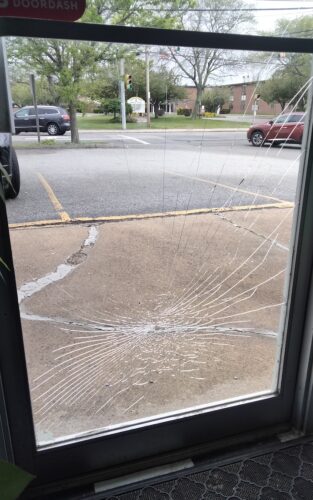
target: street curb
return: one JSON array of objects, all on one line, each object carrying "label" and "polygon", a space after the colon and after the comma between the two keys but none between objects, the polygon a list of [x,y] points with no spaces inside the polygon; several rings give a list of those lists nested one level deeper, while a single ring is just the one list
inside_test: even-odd
[{"label": "street curb", "polygon": [[67,220],[61,219],[36,221],[23,223],[13,223],[9,224],[10,230],[16,229],[17,230],[21,229],[47,227],[63,227],[67,225],[95,224],[108,223],[114,223],[158,219],[173,217],[183,217],[199,215],[220,215],[231,212],[255,211],[260,210],[283,209],[287,209],[294,208],[294,204],[291,202],[273,203],[255,205],[246,205],[214,208],[204,208],[184,210],[138,214],[119,215],[113,216],[87,217],[79,217]]},{"label": "street curb", "polygon": [[86,149],[118,149],[118,146],[115,144],[103,141],[103,142],[97,141],[99,142],[90,142],[88,143],[78,143],[78,144],[62,142],[50,145],[39,144],[35,142],[34,143],[30,142],[20,143],[14,143],[14,148],[19,151],[23,150],[27,151],[38,150],[38,151],[45,150],[57,150],[61,149],[63,150]]},{"label": "street curb", "polygon": [[128,129],[124,130],[120,129],[79,129],[79,133],[96,133],[100,132],[111,133],[155,133],[182,132],[182,131],[193,132],[237,132],[246,130],[246,126],[241,128],[216,128],[187,129],[189,128],[181,129],[156,129],[152,128],[148,129]]}]

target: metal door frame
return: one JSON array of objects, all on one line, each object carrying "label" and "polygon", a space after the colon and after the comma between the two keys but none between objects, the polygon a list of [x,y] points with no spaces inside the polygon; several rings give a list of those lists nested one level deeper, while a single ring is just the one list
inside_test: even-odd
[{"label": "metal door frame", "polygon": [[[308,375],[313,362],[312,334],[313,318],[307,314],[307,304],[311,302],[313,254],[313,139],[312,99],[311,108],[307,122],[304,157],[302,162],[303,176],[298,186],[297,199],[300,207],[295,210],[294,236],[295,246],[290,256],[290,272],[291,276],[285,325],[284,358],[279,372],[281,390],[277,393],[238,401],[196,413],[191,411],[175,418],[156,419],[143,425],[134,425],[123,431],[100,434],[83,439],[79,438],[52,446],[36,450],[26,366],[7,219],[4,204],[0,201],[0,255],[9,268],[3,268],[3,278],[0,282],[0,316],[1,324],[0,347],[0,365],[3,389],[3,398],[0,391],[0,414],[2,418],[2,431],[0,435],[0,448],[7,450],[7,457],[37,475],[37,483],[46,483],[53,480],[64,480],[78,475],[91,474],[98,470],[114,468],[163,456],[182,456],[187,448],[204,446],[216,440],[247,432],[259,433],[261,429],[296,425],[299,431],[312,431],[313,397],[313,379]],[[313,40],[220,34],[74,23],[1,18],[0,23],[0,37],[13,36],[156,45],[169,45],[189,47],[201,47],[259,51],[313,53]],[[0,118],[0,130],[9,130],[9,107]],[[0,84],[0,98],[5,95],[4,86]]]}]

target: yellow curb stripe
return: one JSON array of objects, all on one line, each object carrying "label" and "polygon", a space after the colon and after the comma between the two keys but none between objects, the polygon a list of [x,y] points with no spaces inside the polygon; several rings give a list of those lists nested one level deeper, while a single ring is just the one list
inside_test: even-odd
[{"label": "yellow curb stripe", "polygon": [[37,227],[51,225],[58,225],[66,223],[79,223],[102,222],[115,222],[148,219],[170,217],[195,215],[199,214],[223,213],[227,212],[256,210],[267,209],[271,209],[275,208],[280,209],[293,208],[295,203],[287,202],[283,202],[279,203],[256,205],[248,205],[214,208],[208,208],[174,211],[139,214],[132,214],[126,215],[91,217],[81,217],[70,219],[66,221],[58,220],[46,220],[31,222],[10,224],[9,227],[13,229],[28,227]]},{"label": "yellow curb stripe", "polygon": [[71,220],[69,215],[64,211],[63,207],[49,184],[42,174],[38,173],[37,174],[41,183],[46,191],[53,206],[56,211],[60,217],[62,222],[68,222]]},{"label": "yellow curb stripe", "polygon": [[60,219],[51,219],[53,220],[48,220],[32,221],[21,223],[15,223],[9,224],[9,228],[13,229],[18,228],[36,227],[52,225],[57,225],[64,224],[64,222]]},{"label": "yellow curb stripe", "polygon": [[293,208],[294,204],[287,202],[282,203],[271,204],[257,205],[248,205],[229,207],[196,209],[176,211],[162,212],[151,213],[145,214],[138,214],[119,216],[109,216],[89,218],[88,217],[76,218],[72,219],[73,222],[79,222],[102,221],[106,222],[116,221],[120,221],[135,220],[157,218],[179,216],[184,216],[201,214],[220,213],[228,212],[233,211],[243,211],[260,209],[269,208]]},{"label": "yellow curb stripe", "polygon": [[238,192],[251,195],[260,198],[262,198],[276,201],[280,203],[289,203],[285,200],[284,200],[274,197],[266,195],[261,194],[256,192],[253,192],[235,187],[225,184],[216,182],[201,178],[202,177],[191,176],[173,172],[173,171],[166,170],[166,173],[172,175],[194,180],[212,185],[221,187]]}]

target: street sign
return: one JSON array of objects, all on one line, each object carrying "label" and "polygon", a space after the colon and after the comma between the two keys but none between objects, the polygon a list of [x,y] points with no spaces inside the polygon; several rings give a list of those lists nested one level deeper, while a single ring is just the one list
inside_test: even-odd
[{"label": "street sign", "polygon": [[83,14],[86,7],[86,0],[0,0],[0,16],[13,17],[18,17],[36,19],[67,21],[77,21]]}]

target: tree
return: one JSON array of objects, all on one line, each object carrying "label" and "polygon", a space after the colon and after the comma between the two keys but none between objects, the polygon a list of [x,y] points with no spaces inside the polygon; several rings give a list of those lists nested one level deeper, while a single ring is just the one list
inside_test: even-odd
[{"label": "tree", "polygon": [[205,106],[205,110],[209,112],[215,112],[220,105],[221,109],[225,103],[230,101],[230,89],[223,87],[214,87],[206,91],[205,91],[202,97],[202,104]]},{"label": "tree", "polygon": [[[29,78],[25,77],[23,80],[12,82],[11,87],[12,101],[20,107],[27,105],[31,105],[33,102],[30,85]],[[37,99],[38,103],[55,104],[52,98],[48,83],[47,83],[46,79],[41,78],[36,80],[36,89]]]},{"label": "tree", "polygon": [[[277,70],[272,77],[272,78],[261,84],[259,90],[261,96],[263,100],[269,104],[276,102],[280,104],[282,110],[286,109],[286,106],[293,98],[297,93],[301,87],[301,83],[298,78],[293,78],[287,71],[283,70]],[[303,110],[305,105],[304,97],[299,97],[298,102],[294,103],[295,108],[299,110]]]},{"label": "tree", "polygon": [[[158,111],[161,105],[168,101],[175,99],[181,99],[185,97],[185,90],[178,86],[180,78],[173,69],[168,69],[163,62],[159,67],[158,63],[150,64],[149,70],[150,82],[150,100],[154,109],[155,117],[158,118]],[[116,64],[111,64],[103,68],[91,82],[86,83],[86,90],[92,98],[98,100],[118,98],[118,88],[119,72]],[[139,48],[135,51],[128,55],[125,72],[132,75],[132,90],[126,90],[126,99],[135,96],[139,96],[146,101],[146,66],[144,61],[139,57],[143,54]]]},{"label": "tree", "polygon": [[[161,104],[165,104],[168,101],[176,99],[181,99],[185,97],[185,90],[178,86],[180,77],[176,75],[174,69],[167,69],[163,63],[160,67],[154,66],[150,66],[149,70],[150,88],[150,101],[153,107],[156,120],[159,115],[158,111],[160,108]],[[136,61],[131,65],[133,82],[133,90],[128,93],[127,97],[138,96],[146,100],[146,69],[145,64],[141,61]]]},{"label": "tree", "polygon": [[[182,18],[181,25],[183,29],[187,29],[195,31],[204,31],[218,33],[226,33],[235,32],[239,27],[244,25],[253,21],[253,16],[246,10],[240,10],[248,5],[239,0],[199,0],[198,5],[199,9],[185,14]],[[202,100],[202,96],[208,82],[209,77],[223,68],[229,67],[233,67],[236,62],[233,57],[230,62],[229,52],[227,55],[224,50],[214,49],[190,48],[169,48],[172,58],[176,63],[180,69],[182,75],[192,81],[196,88],[196,99],[193,111],[193,119],[199,113]]]},{"label": "tree", "polygon": [[139,26],[168,29],[179,28],[181,21],[181,13],[185,12],[191,7],[195,6],[195,0],[169,0],[166,2],[160,2],[160,0],[149,0],[149,3],[145,0],[89,0],[87,3],[87,11],[84,17],[87,22],[95,22],[109,24]]},{"label": "tree", "polygon": [[[29,72],[34,72],[38,75],[47,79],[50,87],[50,93],[54,100],[54,104],[59,103],[68,108],[71,120],[71,142],[79,142],[79,137],[76,116],[76,110],[83,80],[92,77],[106,61],[110,61],[120,51],[125,52],[125,47],[117,49],[111,44],[102,44],[91,42],[76,42],[55,40],[18,38],[9,41],[8,54],[11,67],[20,68]],[[159,0],[150,0],[148,9],[145,0],[89,0],[86,12],[82,19],[84,21],[98,23],[110,22],[116,24],[133,24],[150,25],[169,28],[175,26],[177,15],[177,9],[189,4],[189,0],[173,0],[166,3],[168,11],[159,9]]]},{"label": "tree", "polygon": [[150,101],[153,107],[155,118],[159,118],[159,113],[160,105],[165,103],[171,100],[179,99],[183,99],[185,96],[185,91],[182,87],[178,87],[177,83],[178,77],[174,73],[174,72],[163,67],[158,71],[154,70],[150,71]]},{"label": "tree", "polygon": [[11,64],[17,61],[22,61],[24,71],[34,72],[38,75],[45,78],[50,88],[50,95],[52,96],[53,104],[62,104],[68,107],[71,120],[71,138],[72,142],[79,142],[79,138],[76,117],[76,107],[77,107],[81,81],[85,75],[94,71],[96,64],[104,58],[105,48],[94,44],[90,42],[80,42],[40,39],[24,39],[13,40],[8,48],[8,52]]},{"label": "tree", "polygon": [[84,80],[81,85],[81,91],[82,95],[88,95],[91,99],[98,100],[102,101],[104,99],[119,98],[119,80],[120,78],[117,57],[114,61],[110,62],[105,62],[98,68],[94,75],[90,78]]},{"label": "tree", "polygon": [[[113,98],[111,99],[105,99],[102,104],[102,106],[104,113],[112,113],[113,115],[113,121],[116,121],[116,115],[120,114],[120,100],[117,98]],[[132,108],[130,104],[126,103],[126,115],[131,115],[132,112]]]},{"label": "tree", "polygon": [[[311,54],[283,53],[277,55],[276,68],[271,78],[260,86],[260,92],[262,99],[269,103],[279,102],[283,110],[290,101],[293,108],[300,110],[304,110],[307,99],[307,90],[311,74],[311,66],[312,58]],[[311,38],[313,33],[313,20],[312,16],[303,16],[292,21],[280,20],[277,23],[274,32],[270,35],[281,36]],[[258,56],[259,60],[264,60],[265,56],[262,54]]]},{"label": "tree", "polygon": [[[307,99],[307,93],[305,87],[311,77],[312,63],[312,58],[311,54],[304,54],[286,53],[280,55],[279,60],[280,66],[274,76],[281,79],[290,89],[294,88],[294,94],[289,97],[289,101],[294,96],[304,87],[304,91],[298,94],[293,105],[302,111],[305,107]],[[284,36],[294,36],[304,38],[312,38],[313,30],[313,16],[304,16],[294,19],[292,22],[284,20],[278,21],[275,31],[275,35]]]}]

